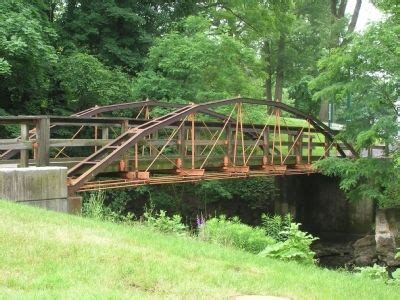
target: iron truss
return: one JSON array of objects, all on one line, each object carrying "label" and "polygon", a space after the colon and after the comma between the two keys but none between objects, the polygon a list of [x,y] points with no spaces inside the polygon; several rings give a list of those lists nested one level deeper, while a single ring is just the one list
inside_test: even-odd
[{"label": "iron truss", "polygon": [[[0,118],[0,125],[11,124],[21,124],[21,137],[0,140],[0,164],[18,164],[25,167],[30,164],[43,165],[63,165],[68,167],[68,185],[70,194],[86,191],[137,186],[145,184],[161,184],[248,177],[299,174],[308,174],[316,171],[312,166],[313,162],[331,156],[356,156],[354,149],[345,141],[337,140],[336,133],[319,120],[283,103],[242,97],[238,97],[197,104],[177,104],[152,100],[130,102],[105,106],[96,106],[68,117],[56,116],[34,116],[4,117]],[[108,116],[104,115],[118,112],[135,113],[135,118]],[[71,134],[69,138],[59,138],[59,132],[68,129]],[[78,157],[74,154],[77,147],[88,154],[83,157]],[[160,116],[160,109],[165,112]]]}]

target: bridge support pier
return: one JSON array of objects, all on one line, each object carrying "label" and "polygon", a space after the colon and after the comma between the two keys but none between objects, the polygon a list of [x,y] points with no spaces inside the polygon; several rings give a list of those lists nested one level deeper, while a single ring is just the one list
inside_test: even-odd
[{"label": "bridge support pier", "polygon": [[303,175],[280,176],[276,177],[276,183],[277,187],[280,191],[280,195],[275,201],[275,213],[282,214],[290,213],[298,222],[302,223],[304,229],[321,237],[325,234],[340,234],[352,236],[363,236],[371,231],[374,222],[375,214],[375,207],[371,201],[361,200],[355,203],[349,201],[344,194],[339,188],[339,180],[336,178],[327,177],[320,174],[311,174],[307,176]]},{"label": "bridge support pier", "polygon": [[68,197],[67,192],[67,167],[30,167],[28,168],[0,168],[0,199],[20,203],[27,204],[59,212],[74,213],[80,212],[81,206],[81,197]]}]

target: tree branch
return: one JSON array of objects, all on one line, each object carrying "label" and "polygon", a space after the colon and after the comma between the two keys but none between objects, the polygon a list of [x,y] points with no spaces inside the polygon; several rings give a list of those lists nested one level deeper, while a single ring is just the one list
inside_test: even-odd
[{"label": "tree branch", "polygon": [[235,12],[230,8],[226,6],[222,3],[221,2],[223,8],[229,12],[234,16],[245,24],[256,32],[259,33],[259,31],[251,24],[246,21],[244,17],[240,16],[239,14]]}]

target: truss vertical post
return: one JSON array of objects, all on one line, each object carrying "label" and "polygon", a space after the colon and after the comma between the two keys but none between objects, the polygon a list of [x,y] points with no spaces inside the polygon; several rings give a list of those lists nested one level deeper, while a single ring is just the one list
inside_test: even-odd
[{"label": "truss vertical post", "polygon": [[234,151],[233,156],[233,165],[235,168],[236,164],[237,146],[238,139],[239,125],[239,120],[240,106],[240,102],[237,106],[236,124],[235,131]]},{"label": "truss vertical post", "polygon": [[[28,167],[29,163],[29,150],[27,149],[22,149],[24,150],[20,150],[20,162],[19,167]],[[20,130],[21,136],[21,141],[24,142],[28,142],[29,140],[29,131],[28,124],[21,124]]]},{"label": "truss vertical post", "polygon": [[309,120],[307,120],[308,122],[308,154],[307,152],[308,158],[308,164],[311,164],[312,150],[312,140],[313,138],[311,134],[311,126]]},{"label": "truss vertical post", "polygon": [[44,117],[40,119],[39,120],[36,125],[36,144],[37,151],[36,162],[36,166],[40,167],[41,166],[48,166],[49,164],[49,157],[50,135],[50,121],[49,117]]},{"label": "truss vertical post", "polygon": [[195,115],[193,114],[190,115],[191,121],[191,134],[192,152],[192,160],[191,165],[192,169],[195,169],[195,154],[196,150],[195,141],[195,122],[194,124],[195,119]]},{"label": "truss vertical post", "polygon": [[246,157],[244,141],[243,121],[242,104],[243,103],[240,103],[240,126],[241,136],[242,150],[242,154],[243,166],[246,166]]}]

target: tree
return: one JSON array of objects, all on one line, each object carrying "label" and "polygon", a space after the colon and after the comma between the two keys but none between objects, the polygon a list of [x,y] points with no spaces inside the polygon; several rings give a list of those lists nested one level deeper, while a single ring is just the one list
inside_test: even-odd
[{"label": "tree", "polygon": [[189,17],[178,25],[177,29],[156,40],[154,45],[150,50],[145,63],[145,70],[139,74],[134,85],[134,90],[137,97],[151,97],[157,99],[195,101],[235,96],[242,94],[256,97],[260,95],[261,88],[259,62],[254,51],[245,46],[239,41],[224,33],[219,32],[219,28],[210,28],[210,23],[202,17]]},{"label": "tree", "polygon": [[[317,75],[317,68],[316,61],[323,56],[325,49],[329,48],[331,24],[329,0],[319,1],[253,1],[245,1],[231,0],[229,1],[213,1],[214,5],[213,17],[214,22],[226,24],[230,27],[229,33],[236,38],[238,38],[261,54],[263,61],[263,67],[265,71],[264,86],[264,94],[267,99],[280,101],[287,100],[284,89],[302,84]],[[295,101],[296,106],[300,102]],[[305,104],[308,107],[314,106]],[[310,100],[302,98],[305,101]]]},{"label": "tree", "polygon": [[[385,144],[385,158],[378,159],[370,157],[353,160],[342,161],[335,159],[320,163],[322,171],[330,175],[340,175],[342,179],[342,186],[352,199],[356,195],[375,200],[382,206],[392,206],[400,204],[399,142],[398,133],[400,129],[398,121],[399,112],[396,103],[400,96],[400,64],[397,57],[400,52],[400,43],[398,37],[400,33],[400,29],[397,16],[395,15],[383,23],[373,26],[363,35],[355,35],[353,40],[340,48],[333,50],[331,54],[320,61],[321,74],[311,83],[317,91],[313,96],[318,99],[324,97],[334,99],[341,110],[343,116],[341,121],[345,123],[346,129],[343,136],[354,144],[358,150],[367,149],[377,144]],[[351,106],[348,100],[351,96]]]},{"label": "tree", "polygon": [[66,3],[65,12],[60,20],[63,36],[66,42],[63,48],[77,50],[74,48],[84,49],[110,67],[120,67],[123,71],[133,74],[141,70],[145,56],[155,37],[169,28],[170,23],[176,18],[183,16],[195,10],[195,1],[162,1],[148,0],[144,1],[132,0],[106,0],[102,1],[90,0],[68,0]]},{"label": "tree", "polygon": [[5,0],[0,2],[0,52],[0,96],[1,98],[0,107],[5,109],[12,113],[22,112],[31,114],[38,113],[46,109],[48,95],[51,83],[50,79],[50,75],[57,60],[57,55],[53,43],[56,37],[56,33],[50,25],[46,17],[30,1],[12,0]]},{"label": "tree", "polygon": [[77,53],[72,55],[61,58],[57,67],[57,71],[59,84],[64,93],[64,99],[63,103],[66,103],[69,111],[79,111],[92,106],[99,105],[104,105],[132,100],[131,86],[131,82],[126,75],[117,69],[112,70],[103,65],[98,59],[88,54]]}]

